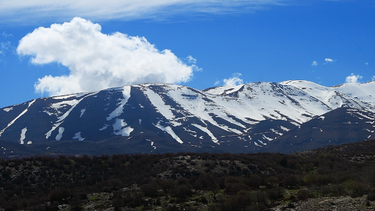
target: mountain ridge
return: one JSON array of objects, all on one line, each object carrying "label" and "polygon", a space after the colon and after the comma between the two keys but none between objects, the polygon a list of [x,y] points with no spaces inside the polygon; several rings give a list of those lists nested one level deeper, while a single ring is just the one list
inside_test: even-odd
[{"label": "mountain ridge", "polygon": [[[367,112],[365,122],[361,121],[364,117],[360,115],[348,115],[354,122],[361,122],[366,137],[373,138],[375,115],[375,98],[370,91],[375,89],[375,83],[357,84],[346,84],[336,87],[326,87],[307,81],[295,80],[277,83],[271,82],[259,82],[234,86],[215,87],[203,90],[197,90],[187,86],[168,84],[142,84],[110,88],[98,91],[41,98],[36,99],[17,105],[0,108],[0,138],[23,145],[29,145],[71,140],[96,142],[118,138],[124,140],[142,143],[146,142],[150,145],[139,151],[146,153],[159,152],[159,148],[171,150],[177,145],[181,145],[182,151],[199,151],[203,148],[215,148],[219,151],[238,152],[255,152],[272,150],[268,145],[279,145],[280,152],[287,147],[275,143],[285,142],[282,137],[292,131],[296,131],[307,123],[337,109],[357,109],[355,113]],[[341,121],[334,130],[338,130],[345,124]],[[363,141],[363,136],[357,135],[358,141]],[[308,131],[318,127],[303,129]],[[128,153],[132,151],[127,149],[123,151]]]}]

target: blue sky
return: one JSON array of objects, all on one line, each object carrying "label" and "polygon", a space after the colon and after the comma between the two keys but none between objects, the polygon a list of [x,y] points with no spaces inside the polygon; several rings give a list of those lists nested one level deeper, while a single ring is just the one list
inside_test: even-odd
[{"label": "blue sky", "polygon": [[316,0],[299,1],[293,0],[249,0],[245,1],[193,0],[130,0],[126,1],[108,0],[105,5],[87,0],[77,2],[68,0],[64,2],[41,0],[36,2],[23,0],[12,2],[0,0],[0,108],[40,97],[71,92],[89,91],[114,86],[147,82],[164,82],[181,84],[199,89],[228,84],[250,83],[259,81],[278,82],[297,79],[308,80],[326,86],[333,86],[348,82],[366,82],[374,79],[375,71],[375,2],[371,1],[338,0],[334,1]]}]

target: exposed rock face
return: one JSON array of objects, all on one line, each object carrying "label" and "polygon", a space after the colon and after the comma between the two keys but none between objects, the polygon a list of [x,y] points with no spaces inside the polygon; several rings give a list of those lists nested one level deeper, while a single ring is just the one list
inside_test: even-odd
[{"label": "exposed rock face", "polygon": [[342,196],[338,197],[329,197],[315,198],[311,198],[305,201],[301,201],[278,206],[274,208],[271,208],[271,210],[276,211],[315,211],[321,210],[344,211],[352,211],[371,210],[375,210],[374,203],[367,201],[367,196],[364,196],[356,198],[352,198],[348,196]]}]

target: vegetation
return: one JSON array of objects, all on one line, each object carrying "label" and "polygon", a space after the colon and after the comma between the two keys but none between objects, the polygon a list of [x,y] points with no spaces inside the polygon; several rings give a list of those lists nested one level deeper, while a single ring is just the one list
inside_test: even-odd
[{"label": "vegetation", "polygon": [[115,210],[221,210],[229,211],[234,210],[264,210],[278,205],[300,200],[305,200],[312,197],[349,195],[353,197],[368,195],[369,202],[375,200],[375,157],[374,153],[375,141],[368,141],[359,143],[327,148],[290,155],[266,153],[252,154],[231,154],[193,153],[159,154],[153,155],[145,154],[129,155],[65,157],[34,157],[10,160],[0,160],[0,208],[7,210],[81,210],[90,208],[99,210],[111,207]]}]

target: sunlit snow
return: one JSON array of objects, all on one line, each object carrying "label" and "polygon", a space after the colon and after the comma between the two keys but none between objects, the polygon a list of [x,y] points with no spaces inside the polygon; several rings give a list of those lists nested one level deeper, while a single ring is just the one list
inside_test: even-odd
[{"label": "sunlit snow", "polygon": [[2,109],[6,112],[10,112],[9,111],[13,110],[13,107],[10,107]]},{"label": "sunlit snow", "polygon": [[144,94],[146,95],[151,102],[154,107],[155,105],[156,110],[161,114],[173,124],[173,126],[178,126],[182,124],[176,121],[175,122],[175,117],[172,111],[172,109],[170,105],[165,104],[164,100],[162,99],[160,95],[156,93],[148,87],[144,90]]},{"label": "sunlit snow", "polygon": [[69,105],[71,106],[69,110],[62,115],[58,117],[57,121],[55,123],[49,131],[45,134],[47,139],[51,136],[52,132],[57,128],[64,122],[65,118],[67,118],[71,112],[82,100],[90,96],[97,94],[97,92],[94,92],[83,96],[81,99],[77,100],[71,100],[66,102],[68,103],[62,103],[66,101],[64,101],[60,103],[53,104],[52,107],[54,107],[56,109],[63,105]]},{"label": "sunlit snow", "polygon": [[182,144],[183,142],[176,134],[170,126],[166,126],[166,127],[159,124],[161,122],[157,122],[159,123],[154,126],[158,128],[161,130],[167,133],[174,139],[179,143]]},{"label": "sunlit snow", "polygon": [[[112,126],[114,135],[129,136],[135,130],[127,123],[136,124],[148,124],[149,120],[137,118],[133,121],[127,119],[126,115],[122,115],[127,111],[128,102],[132,94],[131,89],[135,88],[142,91],[156,111],[164,118],[157,117],[151,124],[168,134],[179,143],[184,143],[176,132],[182,130],[196,138],[203,138],[201,131],[209,136],[214,143],[219,143],[216,137],[222,137],[211,131],[211,127],[226,134],[233,134],[251,138],[250,133],[254,125],[267,119],[287,121],[299,128],[302,124],[314,118],[324,119],[324,114],[335,109],[345,106],[351,108],[347,111],[353,113],[358,119],[364,119],[366,123],[373,124],[375,118],[372,114],[364,112],[358,112],[358,109],[375,112],[375,81],[363,84],[344,84],[333,87],[326,87],[312,82],[299,80],[300,81],[286,81],[279,83],[260,82],[234,86],[217,87],[203,91],[196,90],[185,86],[165,84],[146,84],[120,87],[111,89],[116,91],[122,92],[122,96],[116,102],[115,109],[109,112],[104,108],[106,120],[111,122],[100,122],[104,126],[98,130],[103,131]],[[61,140],[65,127],[63,123],[82,100],[98,93],[84,93],[53,97],[52,103],[42,111],[49,115],[51,127],[45,134],[47,140],[57,128],[56,140]],[[269,130],[255,145],[265,145],[291,129],[283,126],[278,126]],[[30,109],[35,100],[29,102],[27,108],[15,114],[12,106],[2,110],[16,116],[0,132],[0,136]],[[129,109],[143,109],[150,105],[143,101],[133,105],[129,105]],[[20,143],[25,144],[27,128],[23,125],[20,136]],[[79,113],[80,118],[87,114],[86,106],[79,106],[80,110],[74,113]],[[83,140],[80,131],[74,135],[73,139]],[[355,122],[346,122],[346,124],[355,124]],[[74,122],[79,117],[73,117]],[[107,96],[107,100],[113,99]]]},{"label": "sunlit snow", "polygon": [[21,131],[20,140],[20,144],[24,144],[24,140],[26,137],[27,127],[23,128]]},{"label": "sunlit snow", "polygon": [[213,135],[211,131],[207,128],[197,124],[192,124],[193,126],[204,132],[208,135],[209,135],[209,136],[213,142],[219,145],[218,139]]},{"label": "sunlit snow", "polygon": [[131,86],[124,86],[122,91],[123,97],[124,98],[119,100],[121,101],[117,104],[119,106],[113,111],[112,111],[106,119],[109,121],[116,117],[120,116],[124,111],[124,107],[128,101],[131,95]]},{"label": "sunlit snow", "polygon": [[130,134],[134,129],[127,125],[127,123],[123,120],[125,119],[118,119],[118,117],[113,125],[113,130],[115,135],[128,136],[130,136]]},{"label": "sunlit snow", "polygon": [[30,107],[36,100],[32,100],[34,101],[30,101],[27,108],[21,112],[18,116],[9,123],[8,124],[5,128],[0,131],[0,138],[1,136],[7,128],[8,128],[18,120],[16,119],[18,119],[26,113],[27,113],[27,112]]}]

